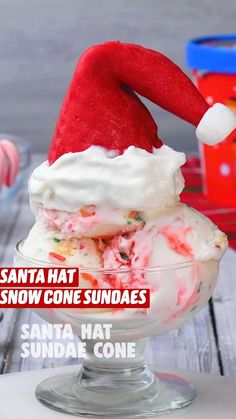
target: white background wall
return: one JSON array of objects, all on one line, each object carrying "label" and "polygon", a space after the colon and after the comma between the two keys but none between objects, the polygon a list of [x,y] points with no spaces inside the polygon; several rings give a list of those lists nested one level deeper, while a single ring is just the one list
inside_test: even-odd
[{"label": "white background wall", "polygon": [[[82,50],[91,44],[113,39],[119,39],[123,41],[139,43],[145,46],[162,51],[186,70],[184,62],[184,47],[187,40],[192,37],[207,34],[236,32],[236,0],[71,0],[0,0],[0,131],[6,131],[24,136],[32,142],[34,150],[45,151],[48,146],[62,98],[70,78],[76,61]],[[197,147],[193,128],[162,111],[153,104],[149,104],[151,111],[158,122],[160,135],[169,144],[189,152]]]}]

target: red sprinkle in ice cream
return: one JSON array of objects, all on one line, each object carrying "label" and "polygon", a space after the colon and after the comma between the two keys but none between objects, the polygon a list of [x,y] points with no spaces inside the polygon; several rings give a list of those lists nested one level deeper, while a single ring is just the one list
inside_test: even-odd
[{"label": "red sprinkle in ice cream", "polygon": [[49,252],[49,258],[52,259],[62,262],[65,262],[66,260],[67,259],[63,256],[54,252]]}]

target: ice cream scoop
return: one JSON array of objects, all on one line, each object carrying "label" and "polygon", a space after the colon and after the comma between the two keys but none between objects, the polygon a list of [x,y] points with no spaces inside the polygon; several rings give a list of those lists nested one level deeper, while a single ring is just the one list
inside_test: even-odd
[{"label": "ice cream scoop", "polygon": [[[224,253],[227,246],[227,238],[210,220],[195,210],[180,203],[176,206],[158,210],[152,213],[146,213],[146,220],[134,231],[128,231],[105,238],[75,238],[71,233],[71,237],[63,238],[63,234],[45,228],[41,222],[37,222],[26,239],[23,246],[23,252],[33,259],[42,260],[46,263],[53,263],[95,270],[117,270],[119,274],[114,274],[110,283],[110,277],[96,273],[92,276],[88,275],[87,280],[84,276],[80,286],[101,288],[106,287],[128,288],[137,287],[156,287],[146,281],[146,277],[137,269],[164,267],[192,261],[199,261],[206,262],[220,259]],[[133,269],[135,273],[120,275],[119,271]]]}]

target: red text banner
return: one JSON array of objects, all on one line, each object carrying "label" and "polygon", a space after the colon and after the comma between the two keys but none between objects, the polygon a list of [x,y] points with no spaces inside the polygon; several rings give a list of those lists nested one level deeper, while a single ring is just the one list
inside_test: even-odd
[{"label": "red text banner", "polygon": [[132,308],[136,309],[149,308],[150,304],[150,289],[79,289],[79,268],[33,268],[19,267],[17,268],[0,268],[0,307],[5,308],[47,308],[102,309],[118,309]]},{"label": "red text banner", "polygon": [[0,288],[30,288],[64,288],[79,287],[79,269],[75,267],[71,267],[69,268],[65,267],[61,268],[57,267],[44,268],[37,267],[33,268],[25,267],[18,267],[12,268],[6,267],[2,267],[0,270]]},{"label": "red text banner", "polygon": [[0,289],[0,306],[7,308],[52,308],[97,309],[105,308],[110,309],[139,308],[149,308],[150,304],[150,293],[148,289],[125,289],[120,290],[116,289],[13,289]]}]

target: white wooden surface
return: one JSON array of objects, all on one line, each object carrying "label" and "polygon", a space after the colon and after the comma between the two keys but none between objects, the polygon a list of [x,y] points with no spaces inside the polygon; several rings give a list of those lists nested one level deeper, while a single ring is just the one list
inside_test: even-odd
[{"label": "white wooden surface", "polygon": [[[18,374],[8,374],[0,378],[1,410],[1,418],[6,419],[23,419],[27,418],[34,419],[70,419],[72,416],[57,412],[47,408],[37,401],[35,394],[35,388],[39,383],[53,375],[72,373],[76,371],[74,367],[64,367],[53,370],[39,370],[32,373],[26,372]],[[236,401],[235,397],[236,389],[236,380],[231,380],[227,378],[213,375],[192,373],[193,372],[173,371],[178,374],[193,384],[197,392],[197,398],[192,405],[182,410],[174,412],[170,415],[158,415],[157,419],[164,419],[168,418],[175,419],[198,419],[202,417],[209,419],[236,419]],[[83,419],[80,415],[78,418]]]},{"label": "white wooden surface", "polygon": [[[172,331],[165,335],[151,339],[147,353],[147,357],[151,362],[167,368],[176,368],[217,374],[221,373],[229,377],[236,377],[236,257],[236,253],[230,249],[225,256],[222,266],[218,285],[214,295],[212,307],[206,306],[198,315],[179,330]],[[41,321],[31,310],[16,310],[6,309],[0,324],[0,372],[3,373],[44,368],[77,362],[76,360],[70,361],[39,359],[30,358],[23,360],[20,355],[20,335],[22,323],[33,323]],[[33,217],[30,211],[28,203],[27,187],[26,186],[12,204],[0,213],[0,266],[11,266],[14,246],[21,239],[25,237],[33,222]],[[33,166],[39,163],[43,156],[34,156]]]}]

